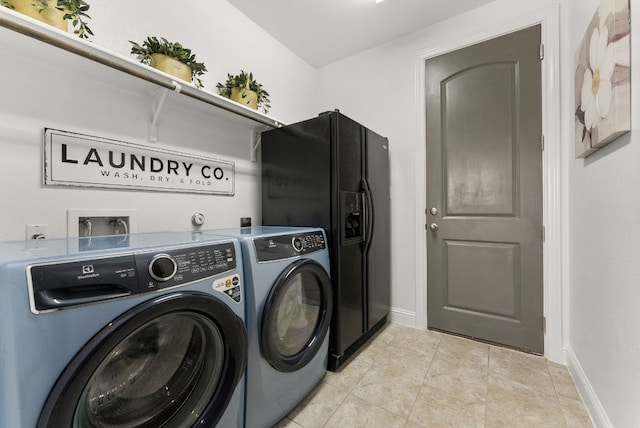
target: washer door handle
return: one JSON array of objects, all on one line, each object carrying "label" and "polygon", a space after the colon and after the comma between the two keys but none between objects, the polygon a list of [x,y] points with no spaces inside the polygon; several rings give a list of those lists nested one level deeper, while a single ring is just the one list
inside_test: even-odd
[{"label": "washer door handle", "polygon": [[116,286],[101,285],[99,289],[92,290],[92,287],[86,287],[81,291],[71,291],[68,289],[58,289],[42,290],[34,293],[38,309],[57,309],[66,307],[103,301],[111,299],[130,296],[132,292],[125,288]]}]

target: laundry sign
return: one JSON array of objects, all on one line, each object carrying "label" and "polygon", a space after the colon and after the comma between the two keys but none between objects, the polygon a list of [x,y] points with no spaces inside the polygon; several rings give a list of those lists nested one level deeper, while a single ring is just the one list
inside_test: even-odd
[{"label": "laundry sign", "polygon": [[207,157],[92,136],[45,128],[44,139],[44,185],[94,187],[215,194],[224,195],[234,195],[235,163]]}]

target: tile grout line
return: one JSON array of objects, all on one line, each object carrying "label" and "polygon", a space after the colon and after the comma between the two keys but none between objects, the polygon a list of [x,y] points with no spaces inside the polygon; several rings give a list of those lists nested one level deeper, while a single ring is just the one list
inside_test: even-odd
[{"label": "tile grout line", "polygon": [[[411,422],[410,417],[416,403],[421,390],[426,386],[425,381],[438,349],[442,342],[442,335],[438,335],[438,340],[435,351],[432,354],[424,377],[420,383],[420,386],[411,406],[408,416],[404,416],[392,411],[383,408],[376,404],[364,399],[365,402],[395,416],[399,417],[404,420],[404,426]],[[384,368],[376,363],[378,363],[379,356],[374,358],[371,367],[367,371],[367,372],[375,367],[380,368]],[[387,343],[385,343],[385,347],[387,348],[391,347],[392,342],[397,337],[398,333]],[[398,375],[404,378],[411,379],[403,375]],[[366,373],[359,383],[366,377]],[[402,348],[408,350],[412,351],[410,348]],[[354,397],[359,399],[361,398],[354,395]]]},{"label": "tile grout line", "polygon": [[552,385],[553,386],[554,394],[557,404],[562,414],[563,420],[566,426],[568,427],[569,425],[567,421],[563,407],[560,402],[558,391],[556,384],[552,375],[549,366],[548,361],[545,357],[545,367]]},{"label": "tile grout line", "polygon": [[[325,427],[330,421],[339,409],[345,402],[350,396],[352,396],[359,399],[360,398],[354,395],[353,396],[353,392],[366,376],[369,371],[375,366],[375,358],[370,367],[368,367],[366,371],[360,380],[356,384],[351,391],[344,391],[347,393],[344,399],[338,404],[329,417],[326,422],[323,423],[321,427]],[[349,362],[353,362],[357,357],[355,354]],[[371,338],[373,339],[369,344],[374,342],[375,338]],[[335,386],[335,388],[340,389],[339,387]],[[384,345],[389,346],[389,343]],[[306,427],[300,425],[304,428]]]},{"label": "tile grout line", "polygon": [[[403,428],[406,428],[410,421],[410,417],[413,410],[416,402],[421,390],[424,386],[424,379],[423,379],[418,390],[418,392],[415,397],[411,406],[408,414],[407,417],[404,417],[395,413],[391,412],[390,413],[394,414],[403,418],[404,419]],[[398,336],[398,332],[396,332],[396,333],[391,340],[387,344],[388,347],[390,347],[392,343],[396,338]],[[400,375],[403,377],[408,378],[407,376]],[[374,359],[374,366],[376,362]],[[426,378],[426,374],[425,372],[425,376]],[[428,373],[428,368],[427,371]]]},{"label": "tile grout line", "polygon": [[489,404],[489,398],[490,368],[491,364],[492,346],[488,344],[487,361],[487,374],[486,387],[485,400],[484,423],[484,427],[487,428],[487,419]]},{"label": "tile grout line", "polygon": [[[411,422],[410,418],[412,414],[419,396],[423,389],[426,387],[425,382],[427,378],[432,365],[438,350],[441,345],[442,341],[442,337],[440,336],[435,350],[432,356],[428,365],[427,366],[427,370],[423,379],[422,380],[420,387],[409,412],[409,416],[406,418],[404,426],[406,427],[409,422]],[[415,425],[418,425],[417,421]]]},{"label": "tile grout line", "polygon": [[[338,410],[344,403],[351,394],[351,392],[346,391],[347,393],[344,398],[336,407],[331,414],[327,419],[322,425],[322,427],[325,427],[333,417]],[[335,387],[336,389],[340,389],[341,388]],[[307,428],[305,427],[303,426],[303,428]]]},{"label": "tile grout line", "polygon": [[[370,401],[365,398],[361,398],[356,395],[353,396],[356,398],[362,400],[370,405],[375,407],[383,411],[399,417],[403,418],[405,423],[402,426],[406,425],[408,418],[404,418],[403,416],[391,411],[384,408]],[[364,380],[367,375],[372,369],[377,368],[384,369],[383,367],[377,364],[379,357],[380,359],[380,354],[376,355],[378,356],[372,358],[372,363],[370,367],[362,378],[354,388],[354,392],[359,384]],[[391,347],[391,344],[395,338],[395,335],[392,340],[385,344],[385,350]],[[402,377],[406,377],[401,375],[400,375]]]},{"label": "tile grout line", "polygon": [[[403,427],[406,428],[411,424],[420,425],[422,424],[411,420],[411,416],[416,409],[416,404],[421,393],[430,386],[426,383],[430,372],[434,367],[434,363],[440,349],[444,349],[444,340],[447,336],[439,334],[431,357],[426,364],[426,372],[419,386],[417,395],[414,398],[407,416],[406,417],[390,410],[388,410],[366,399],[364,401],[371,405],[386,412],[399,417],[398,423],[404,423]],[[500,361],[501,352],[499,351],[501,348],[487,344],[487,349],[486,368],[484,417],[483,426],[487,428],[490,426],[488,418],[488,412],[490,405],[490,386],[492,383],[492,377],[491,367],[493,359]],[[367,375],[369,375],[373,368],[381,368],[380,363],[383,353],[377,353],[376,356],[371,358],[371,363],[366,369],[364,374],[351,390],[345,396],[331,413],[331,414],[321,426],[326,427],[344,403],[350,398],[361,399],[354,393]],[[550,379],[554,394],[556,404],[562,413],[562,419],[557,420],[563,422],[557,426],[569,427],[571,419],[569,413],[565,413],[560,402],[559,388],[564,384],[561,382],[556,382],[552,374],[551,366],[546,358],[542,357],[545,365],[545,370]],[[385,336],[384,347],[385,349],[389,348],[394,341],[398,338],[400,331],[393,335]],[[399,352],[406,349],[413,350],[409,345],[398,348]],[[502,408],[498,405],[498,416]]]}]

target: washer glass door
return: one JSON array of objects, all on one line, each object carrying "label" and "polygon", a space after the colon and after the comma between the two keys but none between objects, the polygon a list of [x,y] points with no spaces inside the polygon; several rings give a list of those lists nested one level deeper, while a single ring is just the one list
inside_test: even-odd
[{"label": "washer glass door", "polygon": [[329,278],[323,267],[317,262],[310,260],[298,260],[287,267],[276,281],[265,303],[262,319],[262,347],[265,357],[274,368],[285,372],[298,370],[306,365],[316,354],[326,336],[329,324],[331,308],[331,291]]},{"label": "washer glass door", "polygon": [[76,355],[61,374],[49,395],[39,419],[38,428],[65,427],[91,428],[160,427],[183,428],[195,426],[212,427],[220,420],[244,374],[247,355],[247,339],[244,321],[221,301],[206,293],[186,291],[162,295],[133,307],[100,330]]},{"label": "washer glass door", "polygon": [[[220,379],[223,364],[224,348],[222,336],[218,328],[209,318],[191,312],[179,312],[164,315],[147,322],[122,341],[102,362],[86,384],[75,411],[74,426],[84,427],[160,426],[166,421],[174,418],[190,399],[189,411],[199,416],[206,407]],[[193,416],[185,414],[178,419],[196,421]],[[202,378],[210,379],[205,383],[197,381]]]}]

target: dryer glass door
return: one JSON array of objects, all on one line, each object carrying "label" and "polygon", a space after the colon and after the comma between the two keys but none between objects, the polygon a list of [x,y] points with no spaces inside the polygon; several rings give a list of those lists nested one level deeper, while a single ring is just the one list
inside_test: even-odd
[{"label": "dryer glass door", "polygon": [[244,371],[247,353],[246,334],[243,321],[221,302],[207,294],[195,292],[182,292],[162,296],[134,307],[108,325],[89,341],[70,363],[60,377],[50,394],[39,421],[38,427],[99,427],[103,428],[128,427],[170,427],[215,426],[225,409]]},{"label": "dryer glass door", "polygon": [[316,354],[327,334],[331,312],[331,290],[329,276],[320,264],[311,260],[298,260],[287,267],[281,274],[272,288],[263,309],[261,341],[265,357],[274,368],[286,372],[297,370],[305,366]]}]

